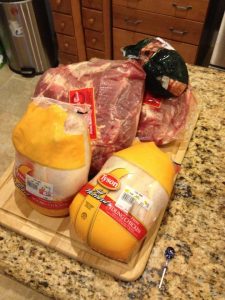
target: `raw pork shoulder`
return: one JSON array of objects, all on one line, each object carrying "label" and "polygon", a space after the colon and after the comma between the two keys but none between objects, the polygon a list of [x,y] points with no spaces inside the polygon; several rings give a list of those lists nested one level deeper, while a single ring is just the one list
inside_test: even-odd
[{"label": "raw pork shoulder", "polygon": [[137,134],[138,138],[142,141],[152,141],[159,145],[163,145],[177,139],[182,131],[185,127],[187,123],[188,118],[191,112],[196,105],[196,101],[189,87],[181,96],[167,99],[158,99],[149,94],[144,97],[140,119]]},{"label": "raw pork shoulder", "polygon": [[[142,105],[145,75],[143,70],[136,61],[130,60],[113,60],[91,59],[93,60],[50,69],[44,73],[36,87],[34,96],[43,96],[67,102],[71,102],[69,95],[71,95],[71,91],[88,88],[93,88],[94,98],[94,105],[90,108],[95,111],[96,127],[96,137],[91,136],[92,154],[92,172],[98,171],[109,156],[114,152],[130,146],[136,134],[137,126]],[[86,98],[82,97],[80,104],[85,103],[90,104]]]}]

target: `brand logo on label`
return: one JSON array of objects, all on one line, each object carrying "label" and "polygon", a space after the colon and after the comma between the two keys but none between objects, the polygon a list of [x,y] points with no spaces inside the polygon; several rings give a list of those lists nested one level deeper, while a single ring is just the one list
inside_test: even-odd
[{"label": "brand logo on label", "polygon": [[70,103],[79,104],[83,104],[87,102],[85,101],[87,96],[85,92],[85,90],[81,90],[83,89],[79,90],[76,90],[70,91]]},{"label": "brand logo on label", "polygon": [[[94,91],[93,87],[89,87],[91,88],[84,88],[80,89],[72,90],[69,91],[69,103],[71,103],[76,105],[80,105],[83,107],[79,107],[86,110],[84,111],[89,113],[88,114],[88,121],[90,137],[92,140],[96,139],[97,135],[96,121],[95,108]],[[88,111],[87,111],[87,107],[89,107]]]},{"label": "brand logo on label", "polygon": [[104,187],[110,190],[118,190],[120,188],[120,184],[119,179],[118,179],[115,177],[109,174],[105,174],[101,175],[98,179],[98,183],[102,185]]}]

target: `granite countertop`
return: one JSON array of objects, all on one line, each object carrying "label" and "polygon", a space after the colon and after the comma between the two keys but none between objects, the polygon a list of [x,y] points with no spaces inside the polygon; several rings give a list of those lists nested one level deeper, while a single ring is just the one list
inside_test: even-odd
[{"label": "granite countertop", "polygon": [[[199,119],[175,185],[175,193],[165,214],[152,251],[145,270],[142,276],[134,282],[125,282],[118,280],[102,272],[87,266],[21,236],[0,226],[0,269],[10,276],[51,297],[58,299],[148,299],[225,299],[225,253],[224,210],[225,188],[225,159],[224,155],[225,135],[225,72],[194,66],[189,66],[189,72],[193,90],[201,101],[201,111]],[[164,250],[169,246],[175,247],[176,257],[170,263],[162,290],[158,289],[164,258]]]}]

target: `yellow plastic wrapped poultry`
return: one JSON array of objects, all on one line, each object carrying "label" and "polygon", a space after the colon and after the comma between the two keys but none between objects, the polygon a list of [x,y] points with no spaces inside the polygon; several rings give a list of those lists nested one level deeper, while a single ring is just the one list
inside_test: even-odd
[{"label": "yellow plastic wrapped poultry", "polygon": [[164,153],[153,143],[138,143],[133,146],[120,151],[116,153],[108,159],[99,173],[86,185],[81,190],[74,199],[70,207],[70,215],[76,234],[92,248],[97,251],[111,258],[127,262],[135,251],[139,248],[148,231],[155,223],[160,213],[167,205],[173,187],[175,172],[173,164],[169,157]]},{"label": "yellow plastic wrapped poultry", "polygon": [[74,106],[43,97],[41,98],[36,98],[30,103],[26,112],[13,131],[13,141],[16,151],[14,170],[13,174],[16,187],[24,193],[31,206],[43,214],[51,216],[64,216],[69,214],[69,207],[75,195],[88,180],[88,176],[91,158],[88,129],[85,121],[81,115],[77,113]]}]

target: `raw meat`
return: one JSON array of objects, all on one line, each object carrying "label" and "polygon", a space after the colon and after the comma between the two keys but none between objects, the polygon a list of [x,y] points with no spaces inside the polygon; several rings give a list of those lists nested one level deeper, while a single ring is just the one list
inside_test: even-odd
[{"label": "raw meat", "polygon": [[89,172],[91,159],[89,135],[87,125],[82,116],[78,114],[72,105],[42,97],[40,98],[35,98],[30,104],[27,111],[15,128],[13,132],[13,141],[16,151],[14,170],[14,178],[15,184],[26,196],[30,204],[41,213],[52,216],[63,216],[68,214],[69,206],[74,196],[87,181]]},{"label": "raw meat", "polygon": [[[74,90],[89,88],[94,88],[94,105],[91,109],[95,111],[96,125],[96,137],[92,138],[91,142],[92,148],[92,173],[97,172],[109,156],[114,152],[130,146],[136,134],[137,127],[142,103],[145,77],[145,73],[141,67],[136,61],[130,60],[113,61],[109,60],[93,59],[93,60],[50,69],[44,73],[36,87],[34,95],[39,96],[41,95],[66,102],[70,102],[69,93]],[[89,103],[87,98],[78,99],[78,103]]]},{"label": "raw meat", "polygon": [[189,87],[180,97],[176,97],[167,99],[159,99],[155,98],[148,94],[144,99],[139,123],[138,127],[137,136],[141,141],[154,141],[157,145],[161,145],[166,144],[178,138],[180,134],[185,127],[189,115],[193,107],[195,107],[195,100]]},{"label": "raw meat", "polygon": [[173,164],[168,155],[160,150],[155,144],[151,143],[139,143],[115,153],[107,160],[98,174],[86,185],[81,190],[74,199],[70,207],[70,215],[76,234],[92,248],[97,251],[116,260],[128,261],[131,256],[140,246],[148,231],[152,229],[160,214],[163,212],[167,205],[174,181],[175,171]]}]

